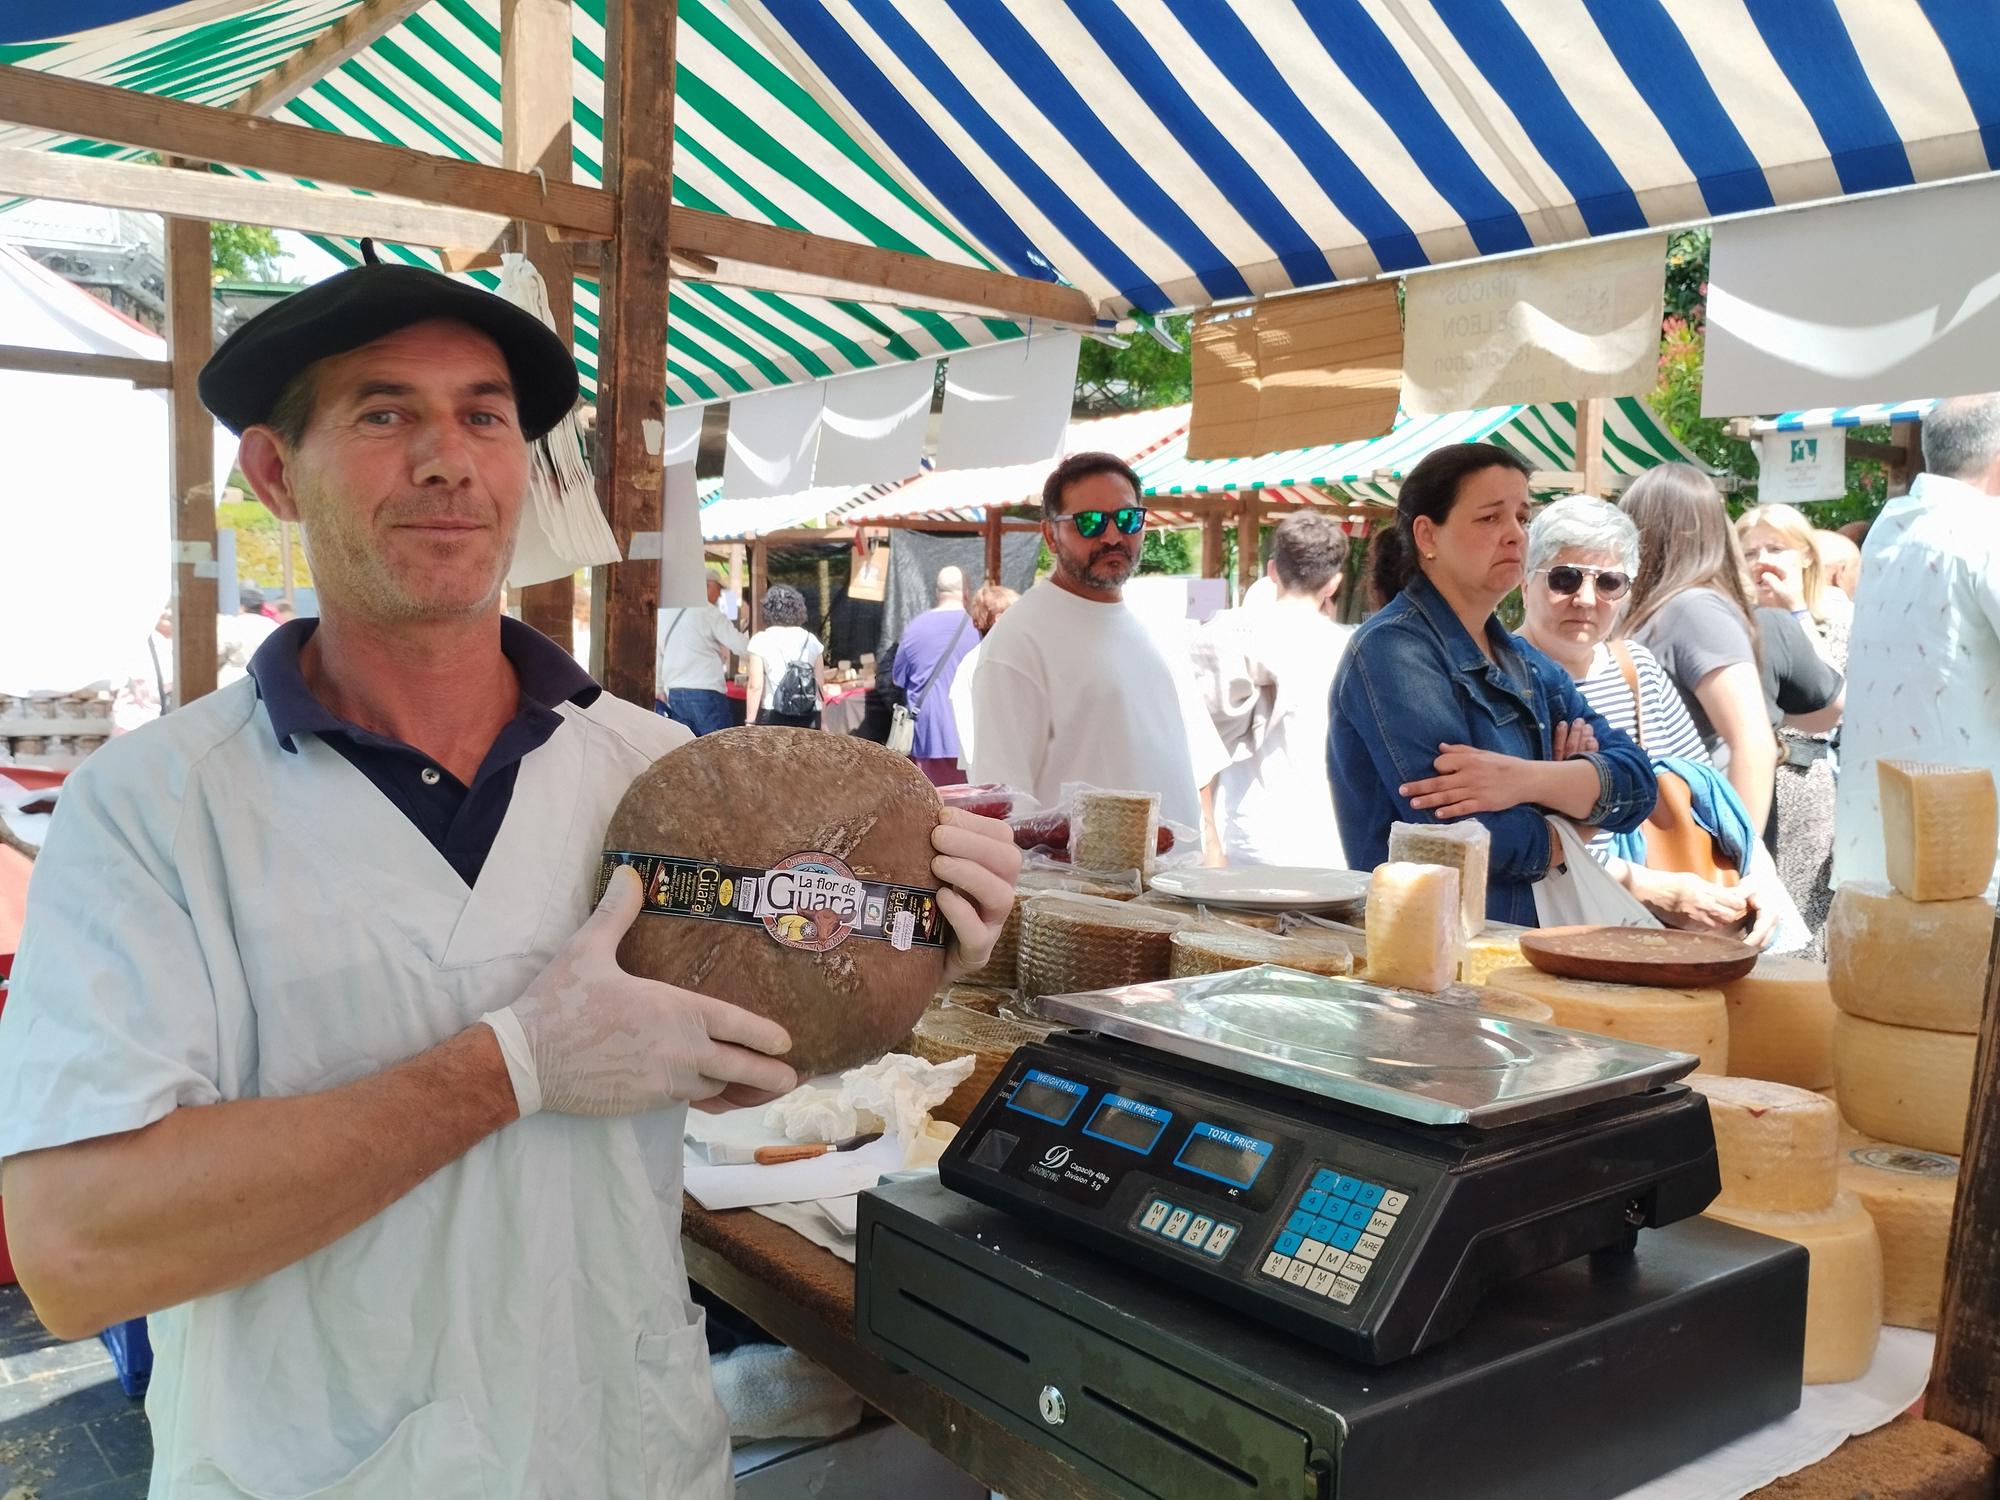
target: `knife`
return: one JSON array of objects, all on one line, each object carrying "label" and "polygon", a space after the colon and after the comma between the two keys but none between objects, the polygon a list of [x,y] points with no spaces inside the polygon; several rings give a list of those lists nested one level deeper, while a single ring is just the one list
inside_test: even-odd
[{"label": "knife", "polygon": [[879,1139],[883,1133],[879,1131],[855,1136],[835,1143],[804,1143],[793,1145],[760,1147],[753,1153],[756,1164],[772,1165],[812,1159],[822,1155],[853,1150]]}]

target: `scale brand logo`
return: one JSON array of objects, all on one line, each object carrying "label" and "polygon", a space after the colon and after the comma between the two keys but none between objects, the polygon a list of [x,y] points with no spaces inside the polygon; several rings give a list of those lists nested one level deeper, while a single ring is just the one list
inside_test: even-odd
[{"label": "scale brand logo", "polygon": [[1069,1164],[1072,1152],[1070,1147],[1063,1145],[1049,1147],[1042,1155],[1041,1164],[1052,1171],[1061,1169]]}]

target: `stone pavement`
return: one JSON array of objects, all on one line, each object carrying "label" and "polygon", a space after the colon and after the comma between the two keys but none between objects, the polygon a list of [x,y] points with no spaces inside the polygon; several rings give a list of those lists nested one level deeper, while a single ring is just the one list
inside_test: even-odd
[{"label": "stone pavement", "polygon": [[17,1286],[0,1287],[0,1500],[145,1500],[153,1451],[142,1403],[125,1397],[105,1346],[97,1340],[65,1345],[46,1334]]}]

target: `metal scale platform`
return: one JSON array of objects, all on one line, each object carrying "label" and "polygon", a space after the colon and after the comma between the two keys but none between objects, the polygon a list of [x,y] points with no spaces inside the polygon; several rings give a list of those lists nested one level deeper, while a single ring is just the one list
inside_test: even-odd
[{"label": "metal scale platform", "polygon": [[[1075,1027],[1015,1054],[939,1163],[941,1186],[884,1188],[860,1200],[860,1338],[1061,1452],[1121,1493],[1137,1495],[1612,1495],[1795,1408],[1803,1346],[1806,1259],[1798,1248],[1694,1218],[1719,1188],[1706,1102],[1679,1082],[1695,1058],[1488,1014],[1359,983],[1265,968],[1042,1000],[1043,1017]],[[1482,1459],[1481,1444],[1508,1456],[1505,1475]]]}]

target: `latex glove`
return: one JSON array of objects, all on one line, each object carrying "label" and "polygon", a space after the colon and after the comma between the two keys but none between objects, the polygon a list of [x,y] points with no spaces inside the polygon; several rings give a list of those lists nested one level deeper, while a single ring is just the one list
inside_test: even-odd
[{"label": "latex glove", "polygon": [[1011,911],[1021,868],[1021,854],[1008,823],[950,807],[934,832],[932,872],[940,884],[938,904],[952,930],[945,971],[946,984],[986,964]]},{"label": "latex glove", "polygon": [[617,964],[616,948],[642,907],[642,886],[636,871],[620,866],[593,914],[513,1005],[481,1017],[499,1037],[522,1118],[541,1110],[567,1114],[605,1116],[636,1114],[730,1095],[732,1104],[791,1090],[798,1083],[794,1070],[776,1058],[791,1046],[787,1032],[776,1023],[727,1002],[628,974]]}]

